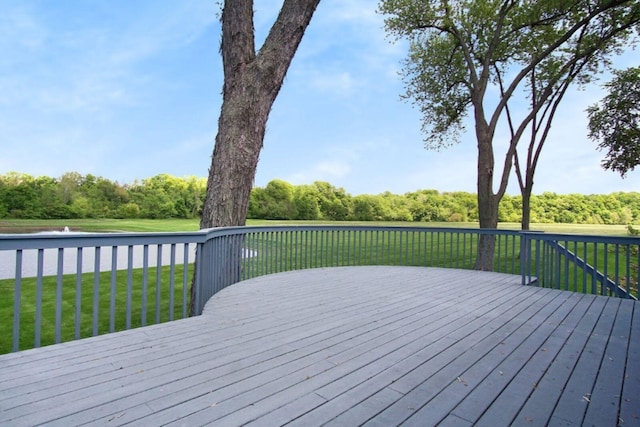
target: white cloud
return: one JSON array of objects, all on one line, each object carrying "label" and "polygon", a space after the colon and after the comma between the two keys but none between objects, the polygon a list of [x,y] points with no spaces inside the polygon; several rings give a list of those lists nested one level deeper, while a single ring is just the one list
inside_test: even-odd
[{"label": "white cloud", "polygon": [[8,4],[3,3],[3,12],[0,16],[0,46],[4,52],[2,61],[16,62],[21,57],[20,53],[26,50],[30,51],[41,48],[48,35],[46,30],[38,21],[32,10],[29,10],[29,4],[19,3]]},{"label": "white cloud", "polygon": [[384,141],[365,140],[361,140],[345,145],[334,145],[325,148],[325,157],[319,160],[308,163],[308,167],[304,166],[304,170],[296,170],[284,179],[294,184],[302,184],[311,183],[315,181],[328,181],[335,185],[342,185],[342,183],[353,178],[354,172],[361,171],[365,166],[367,155],[371,153],[379,152],[385,148],[388,143]]},{"label": "white cloud", "polygon": [[309,85],[323,92],[329,91],[344,96],[348,96],[353,91],[355,87],[359,85],[354,79],[349,72],[345,71],[340,72],[328,73],[314,72],[309,74]]},{"label": "white cloud", "polygon": [[[140,63],[158,54],[190,44],[215,22],[215,5],[203,1],[179,2],[153,2],[137,4],[142,10],[132,7],[128,14],[122,13],[123,3],[102,4],[100,8],[93,10],[90,5],[75,11],[79,16],[92,15],[117,19],[94,20],[74,19],[60,22],[57,14],[17,7],[4,15],[0,23],[1,45],[20,46],[15,55],[4,55],[14,62],[19,61],[22,69],[30,71],[22,74],[11,73],[11,63],[0,63],[0,88],[20,88],[9,91],[9,104],[24,104],[41,111],[61,110],[94,111],[118,105],[128,105],[135,101],[137,85],[149,79],[149,75],[136,75],[136,68]],[[25,50],[23,46],[34,47]]]},{"label": "white cloud", "polygon": [[317,181],[327,181],[333,183],[348,176],[351,172],[352,168],[348,161],[344,159],[333,158],[335,159],[322,160],[314,164],[302,171],[298,171],[285,178],[285,180],[295,185],[308,184]]},{"label": "white cloud", "polygon": [[349,164],[344,160],[335,159],[331,161],[324,161],[319,163],[314,166],[313,170],[318,174],[322,176],[337,178],[342,178],[346,176],[351,172],[351,168]]}]

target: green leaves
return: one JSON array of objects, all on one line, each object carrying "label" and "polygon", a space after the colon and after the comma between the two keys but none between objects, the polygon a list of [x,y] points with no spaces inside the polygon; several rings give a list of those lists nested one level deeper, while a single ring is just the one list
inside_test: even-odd
[{"label": "green leaves", "polygon": [[625,45],[640,20],[640,4],[634,1],[564,0],[521,1],[509,0],[465,0],[451,1],[381,0],[378,12],[385,15],[386,30],[394,37],[407,39],[410,43],[410,50],[402,72],[406,90],[404,97],[414,103],[423,114],[423,127],[427,148],[441,148],[456,141],[469,105],[482,109],[486,108],[485,94],[490,86],[500,81],[505,85],[502,99],[487,118],[494,128],[507,103],[518,91],[530,88],[531,73],[536,72],[536,91],[541,97],[535,104],[544,103],[551,93],[559,88],[565,78],[583,84],[588,83],[608,63],[609,57]]},{"label": "green leaves", "polygon": [[633,67],[625,70],[614,72],[615,78],[604,86],[610,92],[600,103],[590,106],[587,110],[589,121],[589,139],[599,142],[598,149],[608,151],[602,163],[603,168],[618,172],[623,177],[630,171],[640,164],[640,67]]}]

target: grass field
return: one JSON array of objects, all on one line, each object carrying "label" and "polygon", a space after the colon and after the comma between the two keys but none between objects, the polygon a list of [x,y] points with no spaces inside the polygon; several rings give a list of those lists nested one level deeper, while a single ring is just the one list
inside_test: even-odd
[{"label": "grass field", "polygon": [[[7,220],[0,219],[0,233],[18,233],[56,230],[61,231],[67,226],[73,231],[96,232],[116,232],[120,231],[137,232],[166,232],[195,231],[199,229],[199,220],[174,219],[160,220],[139,219],[135,220],[123,219],[76,219],[54,220]],[[343,222],[321,221],[282,221],[248,220],[246,225],[354,225],[387,226],[451,227],[462,228],[478,228],[478,223],[458,223],[394,222],[361,222],[347,221]],[[601,235],[627,235],[627,227],[623,225],[579,224],[532,224],[530,229],[544,232]],[[519,223],[500,223],[498,228],[516,230],[520,228]]]},{"label": "grass field", "polygon": [[[181,265],[177,265],[173,275],[168,267],[162,267],[159,273],[151,267],[145,283],[142,270],[107,272],[97,274],[65,275],[59,284],[56,277],[45,277],[40,283],[34,278],[22,279],[20,301],[20,349],[31,348],[36,341],[43,345],[154,323],[182,317],[184,305],[183,296],[188,294]],[[268,233],[257,235],[244,241],[243,246],[254,251],[259,255],[243,261],[246,277],[313,266],[362,265],[374,264],[395,265],[420,265],[471,268],[475,255],[476,237],[470,237],[462,244],[452,238],[418,233],[377,232],[358,237],[349,232],[335,231],[310,239],[308,233],[292,232],[278,237]],[[53,230],[61,230],[66,226],[75,231],[101,232],[106,231],[154,232],[193,231],[199,228],[196,220],[61,220],[51,221],[29,220],[10,221],[2,220],[0,224],[0,233]],[[14,280],[0,280],[0,354],[11,351],[14,304]],[[317,221],[249,221],[248,225],[355,225],[449,227],[478,228],[476,223],[321,222]],[[531,228],[548,232],[609,235],[626,235],[626,228],[622,226],[543,224]],[[504,242],[499,250],[500,264],[494,268],[498,271],[517,273],[519,240],[517,236]],[[518,224],[500,224],[501,229],[518,229]],[[41,312],[36,314],[37,300],[42,301]],[[602,261],[604,255],[601,248],[596,256]],[[61,312],[56,313],[56,301],[60,301]],[[60,335],[56,337],[56,326],[59,322]],[[578,277],[575,282],[579,285],[584,281]],[[567,273],[573,277],[575,273],[570,269]],[[39,328],[35,318],[41,319]]]},{"label": "grass field", "polygon": [[[185,306],[182,301],[188,301],[188,294],[183,294],[187,289],[183,284],[183,265],[177,265],[171,281],[169,268],[162,268],[157,281],[157,268],[149,268],[148,273],[149,281],[144,285],[142,269],[132,270],[130,279],[127,270],[119,271],[114,275],[109,272],[101,272],[96,279],[93,273],[85,273],[79,279],[74,275],[64,275],[59,287],[56,277],[44,277],[40,285],[35,278],[24,278],[21,283],[20,314],[20,349],[33,348],[37,341],[40,346],[122,330],[182,318]],[[0,280],[0,291],[3,297],[0,302],[0,354],[11,351],[14,315],[14,280]],[[36,301],[41,299],[40,328],[36,322]],[[56,313],[56,302],[60,298],[61,313]],[[60,322],[60,335],[56,337],[56,322]],[[189,278],[192,271],[188,271]]]}]

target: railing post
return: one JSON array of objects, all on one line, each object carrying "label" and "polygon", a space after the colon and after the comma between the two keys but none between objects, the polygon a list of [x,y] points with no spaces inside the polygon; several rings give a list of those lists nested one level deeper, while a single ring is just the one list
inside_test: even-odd
[{"label": "railing post", "polygon": [[[520,237],[520,272],[523,285],[532,285],[535,283],[540,281],[540,265],[539,261],[540,249],[540,240],[534,237],[537,234],[542,234],[545,232],[526,230],[518,233]],[[533,261],[533,242],[536,241],[536,245],[535,264]],[[534,270],[537,276],[535,280],[532,279]],[[535,268],[531,267],[534,263]]]},{"label": "railing post", "polygon": [[202,285],[204,282],[205,273],[206,269],[204,261],[204,252],[206,246],[210,245],[210,241],[197,244],[196,253],[196,258],[194,272],[194,277],[192,286],[194,287],[194,301],[193,303],[194,311],[193,315],[200,315],[202,312],[201,298],[202,292]]},{"label": "railing post", "polygon": [[530,266],[530,256],[528,252],[529,244],[529,239],[528,235],[524,232],[520,232],[520,263],[521,285],[527,285],[526,277],[529,272]]}]

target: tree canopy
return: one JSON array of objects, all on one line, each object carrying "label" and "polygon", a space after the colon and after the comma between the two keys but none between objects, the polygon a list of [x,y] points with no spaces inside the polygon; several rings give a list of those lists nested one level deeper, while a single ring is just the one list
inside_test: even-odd
[{"label": "tree canopy", "polygon": [[640,67],[632,67],[625,70],[614,71],[614,78],[604,85],[608,93],[600,102],[591,106],[587,110],[589,121],[589,137],[593,140],[599,142],[598,149],[608,151],[602,164],[605,169],[617,172],[623,177],[630,171],[640,164]]},{"label": "tree canopy", "polygon": [[[422,127],[427,148],[442,148],[458,141],[468,113],[472,115],[477,145],[477,191],[480,227],[496,228],[498,220],[498,206],[506,191],[518,144],[524,132],[534,119],[561,98],[568,85],[573,82],[588,83],[609,59],[628,45],[640,22],[640,3],[634,0],[529,0],[525,1],[509,0],[380,0],[380,10],[385,16],[386,29],[392,36],[409,40],[409,52],[402,71],[406,89],[405,97],[416,105],[422,113]],[[511,132],[501,168],[497,167],[494,141],[500,122],[506,115]],[[493,254],[493,238],[489,236],[480,239],[476,269],[491,269]],[[524,93],[529,106],[517,118],[515,113]],[[498,186],[494,190],[494,177],[498,177]]]}]

